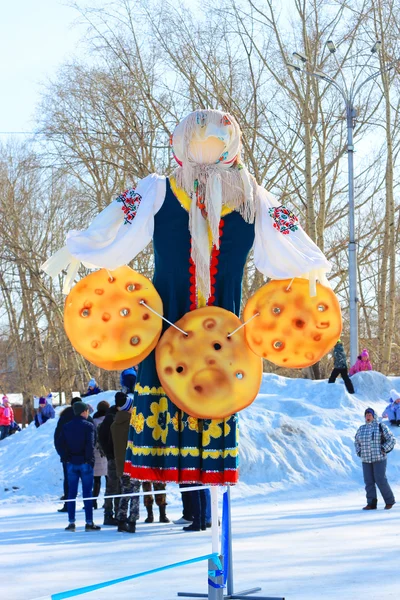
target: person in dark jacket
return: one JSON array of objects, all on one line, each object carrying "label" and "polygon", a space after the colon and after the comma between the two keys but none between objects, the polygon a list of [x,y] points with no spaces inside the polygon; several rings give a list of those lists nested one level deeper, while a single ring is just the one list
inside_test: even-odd
[{"label": "person in dark jacket", "polygon": [[348,374],[348,370],[347,359],[343,344],[340,339],[334,346],[333,354],[334,360],[334,368],[329,378],[328,383],[335,383],[337,376],[341,375],[347,390],[350,394],[354,394],[354,389],[353,384]]},{"label": "person in dark jacket", "polygon": [[[107,472],[105,496],[111,496],[115,494],[120,494],[120,480],[117,475],[115,462],[113,441],[110,428],[118,411],[116,405],[112,405],[108,410],[103,421],[98,428],[98,432],[99,444],[107,459]],[[108,498],[106,497],[104,501],[104,525],[113,526],[118,525],[117,516],[120,498]]]},{"label": "person in dark jacket", "polygon": [[[140,481],[131,479],[129,475],[124,475],[124,470],[125,456],[128,439],[128,435],[131,416],[133,409],[133,399],[122,392],[117,392],[115,399],[116,406],[118,411],[111,426],[111,431],[114,447],[114,451],[117,474],[120,478],[121,486],[121,494],[125,494],[136,493],[140,491]],[[118,532],[136,533],[136,522],[139,518],[139,496],[132,496],[130,497],[121,497],[117,516],[118,522]],[[128,515],[128,506],[129,508],[129,518]]]},{"label": "person in dark jacket", "polygon": [[[93,469],[95,460],[94,451],[96,440],[96,433],[94,424],[88,421],[89,411],[89,406],[82,402],[75,402],[73,406],[74,417],[70,422],[63,426],[60,436],[56,439],[57,449],[62,461],[67,463],[68,489],[68,500],[76,500],[78,490],[79,478],[82,482],[82,493],[84,498],[92,497],[93,481]],[[86,519],[85,531],[97,531],[102,529],[93,523],[93,500],[84,500],[85,515]],[[76,502],[68,502],[68,514],[69,524],[65,530],[75,532],[75,524]]]},{"label": "person in dark jacket", "polygon": [[137,366],[133,366],[129,368],[122,371],[120,377],[120,384],[123,392],[128,393],[133,393],[136,381],[137,373]]},{"label": "person in dark jacket", "polygon": [[96,395],[104,391],[97,385],[96,379],[92,378],[89,382],[87,392],[84,394],[82,394],[82,398],[84,397],[88,397],[92,395]]},{"label": "person in dark jacket", "polygon": [[[58,422],[54,434],[54,445],[57,452],[59,453],[57,447],[57,439],[60,435],[62,431],[64,425],[70,422],[74,417],[73,406],[76,402],[80,402],[81,398],[78,396],[71,399],[71,405],[65,408],[61,413],[59,417]],[[62,461],[61,456],[60,458],[62,463],[64,480],[63,485],[64,493],[61,499],[65,501],[68,497],[68,484],[67,467],[67,463]],[[59,512],[68,512],[68,503],[64,503],[62,508],[57,510]],[[88,419],[90,421],[92,420],[89,416]]]}]

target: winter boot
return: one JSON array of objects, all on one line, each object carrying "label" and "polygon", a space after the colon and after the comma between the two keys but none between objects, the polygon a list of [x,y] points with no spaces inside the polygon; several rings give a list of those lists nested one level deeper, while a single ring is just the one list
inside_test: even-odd
[{"label": "winter boot", "polygon": [[397,420],[396,423],[397,426],[400,427],[400,420]]},{"label": "winter boot", "polygon": [[148,506],[146,507],[147,511],[147,515],[148,515],[144,522],[147,523],[153,523],[154,521],[153,508],[152,506]]},{"label": "winter boot", "polygon": [[120,532],[122,532],[131,533],[130,528],[130,523],[123,521],[118,521],[118,527],[117,531]]},{"label": "winter boot", "polygon": [[129,522],[128,523],[128,529],[129,533],[135,533],[136,531],[136,521],[131,521]]},{"label": "winter boot", "polygon": [[160,523],[169,523],[170,521],[166,515],[166,505],[163,505],[159,507],[159,511],[160,515],[159,520]]},{"label": "winter boot", "polygon": [[395,501],[392,502],[394,503],[386,503],[384,509],[389,510],[392,508],[395,503]]},{"label": "winter boot", "polygon": [[76,528],[75,523],[69,523],[69,524],[65,529],[65,531],[75,532],[76,530]]},{"label": "winter boot", "polygon": [[112,514],[105,514],[104,516],[104,520],[103,525],[108,526],[118,526],[118,520],[115,518],[114,518]]},{"label": "winter boot", "polygon": [[374,499],[364,507],[363,510],[372,510],[377,509],[377,499]]},{"label": "winter boot", "polygon": [[198,532],[199,531],[201,530],[200,526],[194,523],[192,523],[192,524],[185,527],[183,527],[183,531],[189,532],[194,531]]},{"label": "winter boot", "polygon": [[64,503],[63,507],[60,509],[58,509],[58,512],[62,513],[66,513],[68,512],[68,508],[66,503]]},{"label": "winter boot", "polygon": [[101,527],[93,523],[86,523],[85,527],[85,531],[100,531],[101,529]]}]

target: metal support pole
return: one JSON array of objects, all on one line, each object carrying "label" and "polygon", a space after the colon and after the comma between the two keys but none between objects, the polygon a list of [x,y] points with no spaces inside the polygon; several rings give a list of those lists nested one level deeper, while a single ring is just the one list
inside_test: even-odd
[{"label": "metal support pole", "polygon": [[212,553],[219,553],[219,537],[218,514],[218,486],[212,486],[210,490],[211,496],[211,508],[212,530]]},{"label": "metal support pole", "polygon": [[353,106],[351,101],[348,101],[346,106],[347,126],[347,133],[348,173],[349,197],[349,290],[350,306],[349,304],[350,324],[350,356],[351,364],[355,364],[358,353],[358,308],[357,304],[358,300],[357,295],[357,252],[355,236],[355,215],[354,192],[354,165],[353,161],[354,155],[353,134],[354,124],[354,120],[357,114]]},{"label": "metal support pole", "polygon": [[[229,596],[234,593],[233,570],[233,564],[232,541],[231,514],[231,503],[230,486],[227,486],[227,508],[228,530],[228,555],[225,560],[227,560],[228,567],[227,582],[227,595]],[[258,591],[262,588],[257,588]]]},{"label": "metal support pole", "polygon": [[[223,600],[224,596],[223,571],[216,565],[212,559],[208,559],[208,600]],[[222,556],[219,556],[222,565]]]}]

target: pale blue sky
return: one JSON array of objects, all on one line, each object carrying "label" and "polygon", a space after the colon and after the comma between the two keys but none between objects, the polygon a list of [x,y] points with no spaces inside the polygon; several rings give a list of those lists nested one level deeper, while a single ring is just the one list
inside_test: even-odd
[{"label": "pale blue sky", "polygon": [[[0,68],[1,93],[0,98],[0,131],[31,131],[33,127],[32,118],[35,106],[39,99],[41,81],[54,74],[57,67],[63,62],[72,58],[74,54],[81,54],[84,50],[78,43],[84,31],[82,27],[71,27],[77,16],[77,12],[59,0],[5,0],[2,4],[0,20],[0,54],[2,58]],[[1,135],[0,141],[7,136]]]},{"label": "pale blue sky", "polygon": [[[77,24],[78,12],[68,4],[68,0],[3,0],[0,15],[0,82],[0,141],[8,138],[2,132],[31,132],[34,128],[34,112],[40,98],[42,84],[54,76],[58,66],[77,57],[82,58],[85,52],[85,44],[81,42],[85,32],[85,27]],[[107,0],[76,0],[80,6],[102,6],[108,3]],[[277,5],[279,9],[295,0],[280,0]],[[199,0],[185,0],[189,5],[195,4]],[[16,135],[15,137],[20,139],[24,136]]]}]

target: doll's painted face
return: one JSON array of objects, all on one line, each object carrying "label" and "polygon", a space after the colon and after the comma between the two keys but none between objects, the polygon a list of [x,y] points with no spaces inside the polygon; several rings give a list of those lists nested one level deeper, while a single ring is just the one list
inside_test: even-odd
[{"label": "doll's painted face", "polygon": [[225,146],[224,142],[216,137],[212,136],[202,139],[199,136],[195,136],[191,141],[189,145],[189,155],[192,160],[198,164],[215,164],[223,153]]}]

